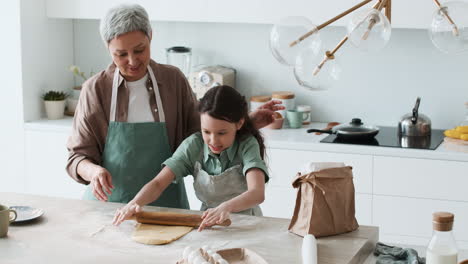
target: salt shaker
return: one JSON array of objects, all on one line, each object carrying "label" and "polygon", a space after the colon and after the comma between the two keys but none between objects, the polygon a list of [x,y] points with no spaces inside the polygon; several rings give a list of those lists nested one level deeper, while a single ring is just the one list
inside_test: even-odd
[{"label": "salt shaker", "polygon": [[458,264],[458,252],[452,230],[454,219],[454,214],[447,212],[437,212],[433,214],[433,234],[430,242],[427,248],[426,255],[426,264]]}]

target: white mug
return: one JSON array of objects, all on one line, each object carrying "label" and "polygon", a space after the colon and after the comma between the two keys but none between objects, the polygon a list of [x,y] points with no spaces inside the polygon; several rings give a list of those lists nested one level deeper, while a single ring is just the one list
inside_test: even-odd
[{"label": "white mug", "polygon": [[2,237],[6,236],[8,232],[8,228],[9,224],[15,220],[17,216],[17,214],[15,210],[9,208],[8,206],[0,205],[0,237]]}]

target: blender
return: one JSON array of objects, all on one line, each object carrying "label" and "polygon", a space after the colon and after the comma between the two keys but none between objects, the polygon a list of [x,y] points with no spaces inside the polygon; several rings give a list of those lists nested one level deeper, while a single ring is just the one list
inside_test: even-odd
[{"label": "blender", "polygon": [[178,67],[184,74],[187,78],[189,76],[191,67],[191,48],[187,47],[179,46],[175,46],[166,49],[166,53],[167,63],[168,64]]}]

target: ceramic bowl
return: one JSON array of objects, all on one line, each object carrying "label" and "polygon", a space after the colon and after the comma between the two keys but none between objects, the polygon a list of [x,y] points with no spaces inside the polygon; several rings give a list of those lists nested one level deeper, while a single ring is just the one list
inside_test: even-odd
[{"label": "ceramic bowl", "polygon": [[274,119],[274,121],[272,123],[267,126],[266,127],[266,128],[273,129],[281,129],[283,125],[284,119],[285,118],[277,118],[279,119]]}]

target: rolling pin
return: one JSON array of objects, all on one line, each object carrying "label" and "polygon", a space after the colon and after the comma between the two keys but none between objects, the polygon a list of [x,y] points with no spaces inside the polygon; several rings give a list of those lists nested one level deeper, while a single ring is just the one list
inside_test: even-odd
[{"label": "rolling pin", "polygon": [[317,254],[317,243],[316,239],[313,235],[309,234],[308,234],[303,237],[302,251],[302,264],[316,264],[318,263]]},{"label": "rolling pin", "polygon": [[[201,224],[202,220],[200,215],[192,214],[188,214],[168,212],[155,212],[144,211],[136,213],[136,221],[140,223],[151,224],[167,225],[176,226],[186,226],[197,227]],[[216,225],[225,226],[231,226],[231,220],[227,219],[222,223]]]}]

